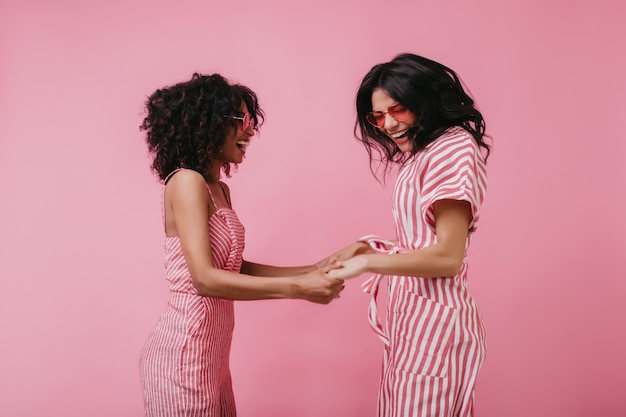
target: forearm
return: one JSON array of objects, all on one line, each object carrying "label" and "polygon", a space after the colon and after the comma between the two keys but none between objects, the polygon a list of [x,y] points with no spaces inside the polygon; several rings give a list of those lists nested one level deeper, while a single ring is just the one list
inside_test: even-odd
[{"label": "forearm", "polygon": [[204,269],[201,273],[192,275],[192,279],[199,295],[209,297],[238,300],[255,300],[268,299],[297,298],[297,290],[294,276],[285,276],[279,277],[265,276],[261,279],[245,274],[241,274],[224,270],[217,268],[212,267]]},{"label": "forearm", "polygon": [[245,261],[243,261],[241,273],[258,277],[291,277],[304,274],[305,273],[313,271],[315,267],[311,265],[304,266],[282,267],[261,264]]},{"label": "forearm", "polygon": [[459,271],[463,263],[464,253],[459,252],[455,253],[437,245],[409,252],[390,255],[384,254],[367,254],[362,256],[364,264],[363,269],[367,272],[388,275],[413,276],[429,278],[444,277],[448,277],[456,275]]}]

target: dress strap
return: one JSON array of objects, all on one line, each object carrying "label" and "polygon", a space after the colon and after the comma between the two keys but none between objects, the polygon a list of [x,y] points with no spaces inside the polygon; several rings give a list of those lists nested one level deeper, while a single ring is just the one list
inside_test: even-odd
[{"label": "dress strap", "polygon": [[[162,199],[163,199],[165,186],[167,183],[175,173],[183,169],[179,167],[166,176],[164,180],[162,195]],[[218,208],[215,202],[212,191],[208,184],[208,183],[205,182],[208,191],[210,196],[211,201],[216,210]],[[228,202],[230,206],[230,201],[228,201]],[[219,183],[221,187],[221,183],[217,182]]]},{"label": "dress strap", "polygon": [[164,232],[165,234],[165,222],[166,224],[165,217],[165,202],[164,197],[165,189],[167,182],[171,179],[173,175],[181,169],[182,168],[177,168],[167,175],[163,181],[163,185],[161,191],[161,211],[163,224]]},{"label": "dress strap", "polygon": [[177,172],[181,170],[181,168],[176,168],[175,170],[168,174],[164,180],[163,185],[165,186],[171,177]]},{"label": "dress strap", "polygon": [[218,181],[218,183],[220,187],[221,188],[226,201],[230,209],[232,209],[232,203],[231,203],[229,195],[224,187],[223,183],[222,183]]},{"label": "dress strap", "polygon": [[208,183],[206,183],[207,190],[208,190],[211,201],[216,212],[218,209],[218,207],[216,203],[212,192],[210,187]]}]

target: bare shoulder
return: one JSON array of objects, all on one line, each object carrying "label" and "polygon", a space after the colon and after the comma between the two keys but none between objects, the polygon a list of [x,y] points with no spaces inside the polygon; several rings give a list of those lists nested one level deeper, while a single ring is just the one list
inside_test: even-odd
[{"label": "bare shoulder", "polygon": [[181,169],[174,174],[168,182],[166,186],[181,187],[191,187],[204,186],[205,182],[204,178],[201,174],[196,171],[189,169]]},{"label": "bare shoulder", "polygon": [[182,169],[173,175],[166,185],[166,193],[176,196],[182,196],[203,195],[207,194],[206,182],[203,176],[199,173],[190,169]]}]

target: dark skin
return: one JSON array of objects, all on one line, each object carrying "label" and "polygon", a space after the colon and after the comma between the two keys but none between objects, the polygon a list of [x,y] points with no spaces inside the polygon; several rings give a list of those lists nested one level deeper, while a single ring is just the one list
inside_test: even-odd
[{"label": "dark skin", "polygon": [[[260,264],[244,261],[240,273],[228,271],[214,267],[210,243],[211,238],[207,224],[211,215],[220,207],[229,207],[230,192],[226,184],[215,181],[207,183],[202,175],[193,170],[181,169],[167,183],[164,194],[165,230],[168,237],[178,236],[195,287],[200,295],[226,299],[241,300],[276,299],[280,298],[303,299],[316,303],[327,304],[339,295],[343,287],[343,281],[331,278],[325,274],[337,265],[328,265],[318,269],[315,265],[296,267],[280,267]],[[212,178],[219,178],[221,166],[226,162],[241,163],[243,156],[240,148],[255,133],[250,126],[245,132],[239,127],[226,140],[219,158],[215,159],[210,169]],[[206,185],[210,187],[217,207],[213,204]],[[248,111],[243,103],[241,111]]]}]

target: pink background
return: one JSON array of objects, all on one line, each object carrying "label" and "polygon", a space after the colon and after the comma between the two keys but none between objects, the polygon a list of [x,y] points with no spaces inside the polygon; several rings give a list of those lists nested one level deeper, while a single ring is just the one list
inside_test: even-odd
[{"label": "pink background", "polygon": [[[618,1],[379,1],[155,1],[1,0],[0,11],[0,417],[129,417],[143,414],[137,364],[140,349],[166,303],[167,287],[163,277],[160,187],[152,174],[139,126],[145,96],[158,87],[189,78],[193,72],[219,72],[256,90],[269,119],[230,184],[238,212],[247,229],[247,260],[287,265],[313,262],[366,233],[393,237],[389,187],[383,188],[370,176],[365,151],[352,139],[354,96],[359,80],[371,66],[406,51],[422,54],[456,68],[477,98],[495,142],[489,165],[490,184],[481,224],[471,251],[470,286],[482,309],[488,332],[488,357],[478,382],[476,406],[479,417],[626,416],[625,384],[626,362],[624,251],[626,246],[625,145],[622,123],[626,109],[624,2]],[[360,278],[349,283],[340,300],[326,307],[298,301],[239,302],[232,354],[232,369],[240,417],[373,417],[382,346],[366,324],[367,297],[359,290]]]}]

